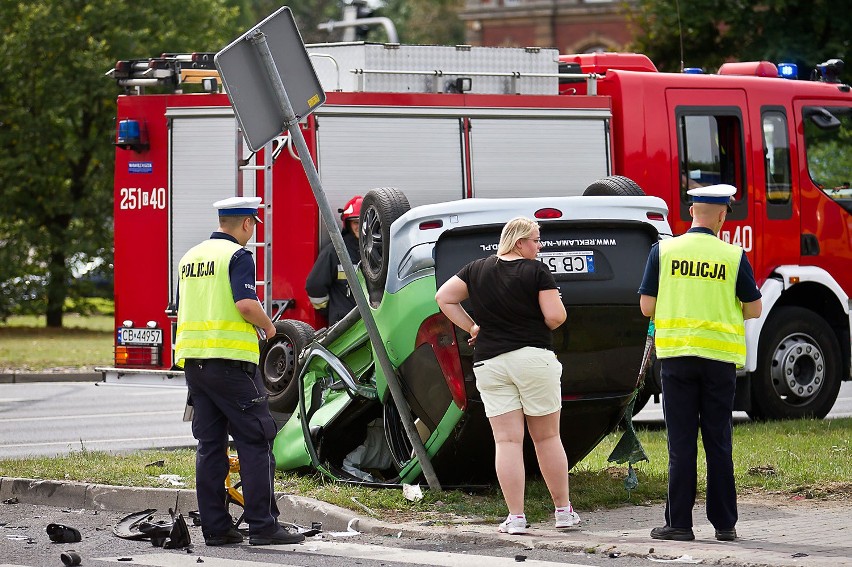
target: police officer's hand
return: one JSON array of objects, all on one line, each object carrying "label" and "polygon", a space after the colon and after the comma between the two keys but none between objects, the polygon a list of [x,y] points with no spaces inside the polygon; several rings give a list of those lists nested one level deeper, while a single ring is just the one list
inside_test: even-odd
[{"label": "police officer's hand", "polygon": [[277,331],[275,326],[271,321],[269,325],[269,326],[263,329],[267,340],[271,338],[275,335]]}]

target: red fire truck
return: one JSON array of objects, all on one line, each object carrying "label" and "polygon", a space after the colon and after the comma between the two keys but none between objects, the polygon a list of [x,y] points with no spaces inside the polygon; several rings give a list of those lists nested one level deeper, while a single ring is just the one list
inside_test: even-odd
[{"label": "red fire truck", "polygon": [[[609,183],[593,183],[612,174],[632,179],[645,193],[665,199],[675,235],[690,226],[686,190],[701,184],[728,183],[739,189],[720,238],[744,247],[764,297],[763,317],[746,323],[748,354],[738,390],[738,407],[759,418],[824,417],[834,404],[841,381],[851,379],[850,302],[852,267],[852,93],[837,77],[843,63],[835,60],[820,66],[820,80],[789,80],[770,62],[725,64],[717,74],[660,73],[645,55],[612,53],[560,56],[553,49],[422,46],[352,43],[308,46],[328,102],[300,124],[333,208],[377,186],[400,187],[413,206],[462,198],[583,194],[590,185],[615,195],[635,193],[639,188],[617,176]],[[171,380],[181,375],[171,367],[177,263],[184,252],[216,228],[211,202],[236,194],[263,196],[265,223],[255,246],[260,296],[271,315],[324,326],[305,295],[304,280],[327,236],[300,162],[285,134],[254,155],[246,149],[226,93],[222,93],[210,53],[119,62],[111,74],[126,91],[118,97],[115,174],[115,278],[116,332],[115,366],[104,370],[107,380]],[[277,366],[264,364],[265,377],[271,385],[289,371],[285,356]],[[645,399],[659,392],[658,377],[646,381]]]}]

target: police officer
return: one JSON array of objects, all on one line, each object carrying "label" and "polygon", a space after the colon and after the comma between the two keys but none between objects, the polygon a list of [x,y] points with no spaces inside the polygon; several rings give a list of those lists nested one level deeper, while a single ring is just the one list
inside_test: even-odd
[{"label": "police officer", "polygon": [[178,367],[183,367],[193,409],[192,432],[197,441],[196,490],[205,544],[211,546],[241,543],[244,537],[234,528],[225,500],[225,479],[229,472],[228,435],[233,437],[239,457],[245,508],[245,519],[249,526],[249,544],[256,545],[299,543],[304,535],[287,532],[277,521],[279,513],[275,500],[273,484],[275,462],[271,447],[277,429],[269,411],[266,392],[257,369],[259,354],[257,328],[271,338],[277,331],[258,301],[255,288],[255,267],[251,252],[244,248],[260,220],[256,213],[262,199],[254,197],[234,197],[214,203],[219,215],[219,229],[207,240],[189,250],[180,261],[178,293],[178,311],[175,356]]},{"label": "police officer", "polygon": [[640,290],[640,306],[644,315],[654,318],[656,351],[661,363],[664,417],[668,434],[669,468],[668,494],[665,513],[666,525],[651,530],[651,538],[687,541],[694,539],[692,513],[696,495],[697,434],[700,427],[707,465],[707,491],[706,512],[718,540],[729,541],[736,539],[737,508],[732,455],[732,415],[737,367],[744,366],[746,354],[744,319],[759,317],[762,309],[761,297],[749,261],[741,248],[724,242],[717,237],[730,209],[729,202],[737,189],[729,184],[690,189],[692,226],[684,235],[660,242],[651,249]]},{"label": "police officer", "polygon": [[[307,278],[305,287],[312,306],[327,317],[329,324],[335,324],[355,307],[355,301],[348,284],[345,273],[333,245],[330,241],[320,252],[310,273]],[[358,243],[360,223],[359,218],[362,200],[362,196],[355,196],[349,200],[343,208],[338,210],[341,214],[343,240],[352,263],[356,265],[359,261]]]}]

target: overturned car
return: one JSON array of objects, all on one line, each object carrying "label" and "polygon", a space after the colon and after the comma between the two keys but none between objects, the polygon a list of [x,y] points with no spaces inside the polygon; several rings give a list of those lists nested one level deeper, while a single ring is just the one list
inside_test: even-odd
[{"label": "overturned car", "polygon": [[[637,290],[650,246],[660,238],[671,235],[665,203],[660,198],[643,196],[640,189],[624,178],[608,178],[592,185],[586,194],[622,195],[502,199],[470,199],[422,206],[410,210],[403,192],[388,188],[369,191],[362,203],[359,278],[420,438],[437,475],[443,483],[467,483],[492,479],[494,447],[489,424],[475,385],[468,336],[441,314],[434,299],[437,288],[469,261],[495,253],[502,225],[518,215],[538,219],[543,247],[539,257],[553,273],[569,315],[566,323],[554,331],[554,348],[563,367],[561,433],[571,467],[580,461],[619,423],[636,390],[648,324],[638,308]],[[337,324],[317,332],[304,323],[291,320],[276,321],[277,335],[261,347],[261,366],[273,409],[292,413],[275,438],[274,452],[279,470],[313,468],[335,479],[387,483],[415,483],[422,472],[357,308]]]}]

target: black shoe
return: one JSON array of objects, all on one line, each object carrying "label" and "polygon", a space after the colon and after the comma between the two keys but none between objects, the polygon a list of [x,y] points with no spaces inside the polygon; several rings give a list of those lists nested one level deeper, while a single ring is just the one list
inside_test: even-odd
[{"label": "black shoe", "polygon": [[735,528],[731,528],[729,529],[715,529],[715,535],[716,539],[720,541],[733,541],[737,539],[737,534]]},{"label": "black shoe", "polygon": [[233,528],[231,528],[228,532],[222,535],[205,537],[205,544],[208,546],[219,546],[233,544],[238,544],[243,542],[243,536],[240,532]]},{"label": "black shoe", "polygon": [[661,527],[653,528],[650,534],[653,539],[684,541],[693,541],[695,538],[692,528],[675,528],[667,525]]},{"label": "black shoe", "polygon": [[250,545],[268,545],[291,544],[299,543],[305,540],[305,536],[300,533],[292,533],[288,531],[283,527],[279,526],[278,531],[268,535],[256,534],[258,535],[250,535],[249,541]]}]

